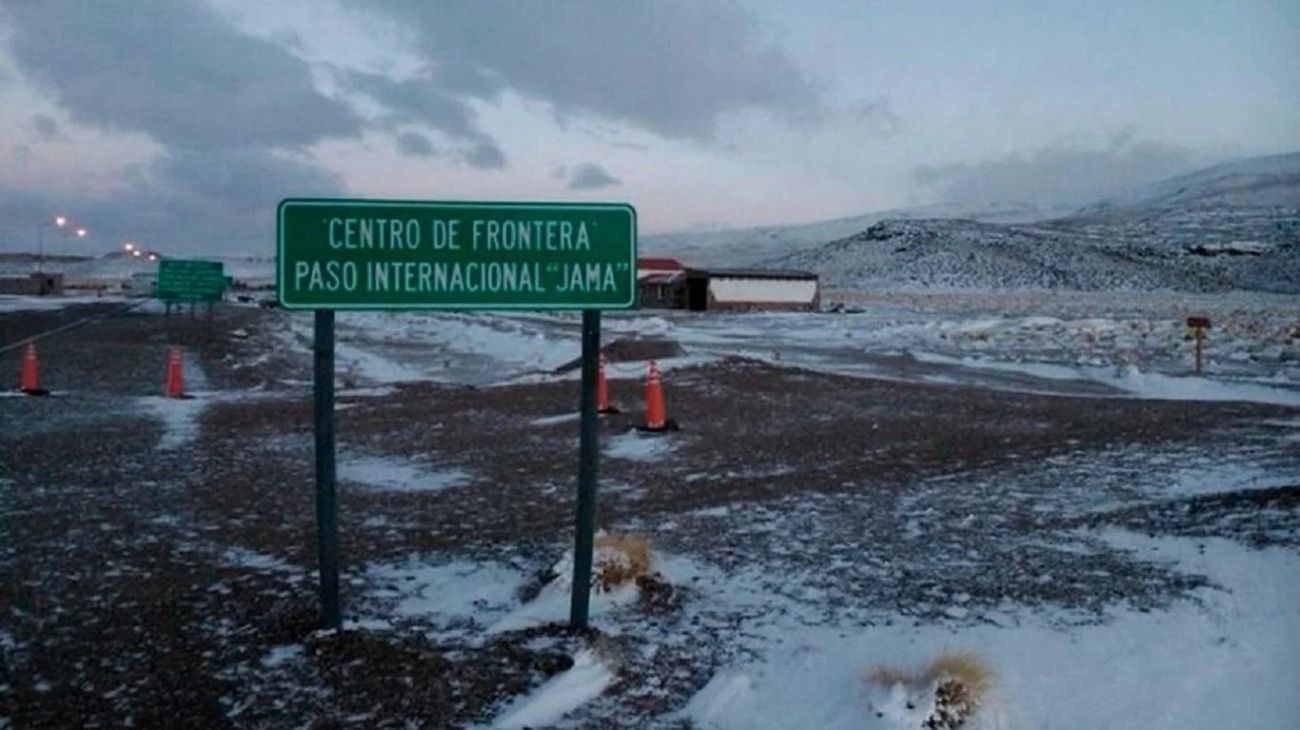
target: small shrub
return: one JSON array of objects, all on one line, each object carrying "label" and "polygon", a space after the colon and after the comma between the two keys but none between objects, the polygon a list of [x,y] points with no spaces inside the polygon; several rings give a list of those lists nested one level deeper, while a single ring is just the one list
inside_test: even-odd
[{"label": "small shrub", "polygon": [[993,674],[990,668],[974,654],[958,652],[946,652],[935,659],[919,672],[892,666],[881,666],[871,671],[867,676],[868,681],[890,692],[890,696],[876,713],[883,717],[887,712],[897,719],[905,717],[918,722],[923,730],[954,730],[965,727],[992,689]]},{"label": "small shrub", "polygon": [[607,592],[649,574],[651,566],[650,546],[648,540],[639,536],[627,534],[601,533],[595,536],[595,585],[601,590]]}]

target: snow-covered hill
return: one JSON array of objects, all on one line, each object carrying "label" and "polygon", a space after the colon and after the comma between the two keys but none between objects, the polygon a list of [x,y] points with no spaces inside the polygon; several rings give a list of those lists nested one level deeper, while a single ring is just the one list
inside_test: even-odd
[{"label": "snow-covered hill", "polygon": [[642,237],[640,247],[645,255],[673,256],[695,267],[748,265],[856,234],[882,220],[894,218],[967,219],[985,222],[1016,223],[1040,220],[1066,214],[1072,210],[1025,203],[1011,204],[942,204],[885,211],[813,223],[651,235]]},{"label": "snow-covered hill", "polygon": [[1300,152],[1231,161],[1146,185],[1086,207],[1081,213],[1086,214],[1106,211],[1219,206],[1244,207],[1300,207]]},{"label": "snow-covered hill", "polygon": [[929,288],[1010,290],[1027,288],[1213,291],[1243,289],[1300,292],[1300,152],[1234,161],[1145,185],[1078,210],[1042,208],[1033,205],[991,206],[944,205],[865,215],[812,224],[646,237],[646,251],[675,255],[692,265],[762,265],[815,270],[833,287],[902,290]]},{"label": "snow-covered hill", "polygon": [[1193,250],[1158,247],[1117,236],[1107,240],[1094,239],[1095,230],[1083,233],[1063,228],[1036,226],[1008,226],[967,221],[884,221],[860,233],[808,251],[800,252],[764,262],[776,267],[809,269],[819,273],[828,287],[874,291],[898,291],[929,289],[1006,291],[1024,289],[1218,291],[1240,289],[1300,293],[1300,251],[1294,243],[1275,246],[1261,253],[1206,255]]},{"label": "snow-covered hill", "polygon": [[[0,275],[23,275],[41,269],[54,272],[61,272],[71,281],[117,282],[129,279],[136,273],[157,273],[158,263],[139,257],[133,257],[120,252],[112,252],[98,257],[48,257],[42,262],[32,255],[10,255],[0,260]],[[268,284],[274,281],[275,262],[273,257],[226,256],[193,256],[202,259],[222,262],[226,274],[249,285]]]},{"label": "snow-covered hill", "polygon": [[816,270],[830,287],[875,290],[956,289],[1003,290],[1029,289],[1218,291],[1236,289],[1300,293],[1300,153],[1228,163],[1153,184],[1087,208],[1071,216],[1030,223],[1008,224],[963,220],[887,220],[830,243],[766,259],[763,265]]}]

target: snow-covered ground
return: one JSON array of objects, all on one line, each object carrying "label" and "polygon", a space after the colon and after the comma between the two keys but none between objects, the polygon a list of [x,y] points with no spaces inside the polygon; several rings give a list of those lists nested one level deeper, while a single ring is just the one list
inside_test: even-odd
[{"label": "snow-covered ground", "polygon": [[[757,660],[720,670],[681,712],[703,728],[917,728],[891,713],[888,692],[866,680],[871,670],[883,667],[919,668],[946,652],[961,651],[978,656],[993,672],[992,688],[972,727],[1077,729],[1287,728],[1300,716],[1300,700],[1292,672],[1300,663],[1300,558],[1292,551],[1279,548],[1259,550],[1220,540],[1155,539],[1114,532],[1105,537],[1126,550],[1209,578],[1215,586],[1165,612],[1121,612],[1103,623],[1064,630],[1031,618],[1014,624],[969,627],[889,625],[862,629],[806,628],[768,637],[768,649]],[[929,685],[909,688],[924,718]]]},{"label": "snow-covered ground", "polygon": [[101,304],[107,302],[118,302],[123,301],[121,297],[113,295],[28,296],[0,295],[0,312],[16,312],[49,311],[82,304]]},{"label": "snow-covered ground", "polygon": [[[627,661],[643,670],[663,657],[707,653],[711,667],[691,695],[645,726],[689,721],[699,728],[918,728],[934,692],[930,684],[884,688],[868,678],[881,666],[917,672],[944,653],[971,653],[994,677],[971,728],[1286,728],[1300,712],[1293,679],[1300,660],[1300,556],[1293,547],[1179,533],[1122,530],[1117,510],[1286,487],[1300,480],[1293,418],[1269,423],[1268,459],[1250,463],[1244,443],[1229,443],[1223,456],[1176,450],[1089,452],[992,474],[952,474],[918,486],[900,501],[893,534],[880,534],[852,495],[712,507],[670,518],[630,517],[616,527],[653,536],[656,572],[681,595],[680,618],[655,618],[634,586],[593,594],[593,624],[624,647],[616,656],[569,642],[573,667],[498,707],[485,727],[596,726],[627,706],[609,696]],[[1300,408],[1297,316],[1288,299],[1264,295],[1041,295],[860,298],[851,313],[699,315],[641,311],[605,316],[604,339],[672,339],[694,364],[738,356],[819,372],[1093,398],[1255,402]],[[553,372],[578,356],[578,320],[567,315],[340,315],[340,366],[362,385],[424,379],[482,385],[573,379],[575,371]],[[354,625],[382,632],[417,626],[438,643],[476,645],[495,635],[563,622],[568,612],[570,556],[541,566],[537,556],[412,555],[366,567],[367,592]],[[1045,532],[1000,532],[999,557],[961,534],[1009,519],[999,513],[1045,480],[1060,482],[1049,501],[1030,508],[1056,526]],[[628,431],[603,441],[604,458],[616,461],[671,459],[691,442],[689,432],[669,441]],[[1192,312],[1212,317],[1205,377],[1194,376],[1184,317]],[[872,594],[872,581],[895,585],[907,573],[925,586],[921,600]],[[1113,571],[1132,569],[1131,585],[1166,585],[1145,598],[1110,586]],[[301,349],[310,341],[310,320],[295,316],[279,337]],[[900,545],[931,544],[933,556],[902,566],[892,552]],[[405,483],[420,483],[419,466],[369,465]],[[1081,599],[1019,600],[1020,582]],[[1045,550],[1079,563],[1065,573],[1043,568],[1034,556]],[[642,378],[642,362],[612,362],[610,378]],[[563,412],[531,419],[533,426],[576,425],[575,413]],[[729,536],[726,556],[699,549],[710,534]],[[1011,572],[999,579],[979,572],[992,559]],[[539,567],[556,577],[536,590]],[[826,553],[806,535],[838,545]]]},{"label": "snow-covered ground", "polygon": [[[381,674],[410,648],[411,668],[382,676],[419,685],[432,661],[482,660],[492,694],[468,715],[482,727],[918,728],[934,690],[924,678],[894,688],[870,679],[883,666],[916,675],[943,653],[968,652],[993,675],[971,728],[1287,728],[1300,712],[1293,679],[1300,664],[1300,562],[1293,495],[1300,478],[1300,375],[1292,299],[1259,295],[971,294],[860,296],[844,302],[852,312],[771,314],[609,313],[604,341],[672,342],[684,353],[662,363],[671,404],[724,392],[668,437],[631,431],[634,413],[604,420],[599,498],[602,527],[647,538],[656,582],[592,592],[593,635],[565,632],[571,588],[571,463],[574,441],[579,319],[573,315],[339,314],[339,479],[345,521],[346,630],[338,642],[388,647],[352,676]],[[224,652],[222,709],[236,726],[269,725],[270,697],[308,708],[343,685],[311,675],[334,667],[329,639],[280,625],[247,652],[239,633],[284,604],[246,599],[247,584],[303,598],[281,619],[296,627],[314,622],[310,524],[310,433],[301,378],[280,387],[243,373],[269,353],[306,358],[312,336],[309,315],[249,308],[226,353],[186,361],[187,382],[201,398],[171,402],[144,391],[112,402],[158,427],[122,429],[137,460],[117,466],[114,454],[47,485],[40,474],[70,467],[55,449],[20,473],[25,511],[84,482],[111,516],[100,472],[121,467],[116,484],[151,475],[133,509],[157,508],[146,528],[119,531],[105,516],[94,532],[105,540],[176,532],[186,550],[214,552],[214,563],[184,580],[256,619],[218,618],[202,628]],[[981,401],[981,422],[947,437],[989,437],[988,453],[930,454],[933,435],[966,400]],[[802,384],[818,407],[780,419],[749,418],[743,399],[774,403]],[[1194,377],[1183,320],[1190,313],[1212,318],[1205,377]],[[18,412],[69,405],[65,427],[85,408],[70,398],[5,403],[13,423],[55,423]],[[616,395],[628,399],[647,367],[631,356],[608,364]],[[556,671],[499,668],[536,656],[561,654],[566,664]],[[70,538],[53,523],[30,554],[52,557]],[[133,352],[153,323],[140,317],[116,320]],[[365,727],[365,708],[390,688],[362,684],[351,724]],[[1151,421],[1153,434],[1096,423],[1108,412]],[[0,631],[0,642],[34,652],[33,635]],[[74,427],[61,448],[97,449]],[[891,408],[902,413],[876,436],[872,421]],[[266,377],[304,377],[298,362]],[[892,460],[904,466],[888,478],[879,472]],[[85,542],[91,556],[109,544]]]},{"label": "snow-covered ground", "polygon": [[[757,563],[727,570],[702,557],[658,553],[654,568],[684,595],[685,616],[670,627],[646,618],[633,589],[593,593],[593,622],[605,632],[622,638],[646,656],[721,643],[732,660],[717,667],[702,688],[676,711],[641,726],[669,726],[674,719],[689,719],[702,729],[868,728],[883,730],[920,730],[934,688],[923,681],[903,689],[920,712],[901,712],[889,688],[872,684],[870,674],[883,667],[917,671],[941,655],[958,652],[975,656],[991,671],[992,683],[970,727],[1008,729],[1179,728],[1287,728],[1300,713],[1293,672],[1300,657],[1300,555],[1287,547],[1252,547],[1220,538],[1150,537],[1116,529],[1084,530],[1078,535],[1141,562],[1203,578],[1206,585],[1162,610],[1115,605],[1087,621],[1067,611],[1021,606],[1009,600],[989,609],[965,593],[949,594],[943,620],[914,620],[882,610],[834,612],[835,593],[806,582],[806,576]],[[552,568],[559,577],[528,603],[518,597],[532,576],[507,562],[413,560],[371,568],[375,611],[392,619],[427,621],[441,641],[476,641],[491,633],[566,620],[569,558]],[[609,684],[619,661],[582,649],[575,655],[572,669],[502,708],[492,727],[589,726],[606,710],[597,698]],[[763,527],[792,542],[796,521],[777,518]]]},{"label": "snow-covered ground", "polygon": [[[1045,293],[972,293],[933,297],[905,295],[850,300],[848,313],[787,313],[701,314],[649,311],[606,314],[602,330],[606,344],[621,339],[667,339],[680,344],[687,355],[661,364],[668,368],[734,356],[840,374],[1065,394],[1300,404],[1300,325],[1292,297],[1241,293],[1228,295],[1152,294],[1100,295]],[[576,372],[554,373],[580,354],[578,319],[570,314],[490,314],[344,313],[339,316],[337,356],[343,382],[360,385],[422,380],[479,385],[554,377],[576,377]],[[1210,316],[1213,323],[1205,344],[1205,377],[1195,377],[1193,347],[1184,320],[1192,313]],[[281,341],[302,351],[310,347],[312,324],[308,316],[288,315]],[[613,362],[607,367],[610,378],[643,378],[642,364]]]}]

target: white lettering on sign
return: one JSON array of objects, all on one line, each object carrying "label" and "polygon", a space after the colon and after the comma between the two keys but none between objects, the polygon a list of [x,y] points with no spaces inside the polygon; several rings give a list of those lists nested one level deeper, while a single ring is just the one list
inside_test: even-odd
[{"label": "white lettering on sign", "polygon": [[[466,292],[473,293],[544,293],[548,291],[542,280],[541,264],[537,262],[479,262],[373,261],[365,263],[365,289],[378,293]],[[579,272],[579,291],[601,291],[607,286],[613,287],[613,269],[608,265],[587,265],[598,269],[604,267],[607,271]],[[311,271],[304,270],[301,276],[298,269],[310,266],[304,262],[295,268],[295,284],[301,287],[305,277],[307,290],[335,291],[329,288],[328,269],[322,271],[320,281],[313,281]]]},{"label": "white lettering on sign", "polygon": [[422,236],[421,228],[418,221],[414,219],[331,218],[328,222],[328,245],[333,249],[359,250],[364,249],[393,250],[403,249],[414,250],[419,248]]},{"label": "white lettering on sign", "polygon": [[433,250],[460,250],[458,239],[460,220],[453,220],[449,221],[435,219],[430,222],[431,235],[430,240]]},{"label": "white lettering on sign", "polygon": [[563,273],[557,291],[564,292],[599,292],[616,290],[617,286],[612,265],[607,263],[572,263],[563,265]]},{"label": "white lettering on sign", "polygon": [[351,292],[356,291],[359,280],[359,271],[356,262],[331,260],[324,262],[297,262],[295,266],[295,284],[300,287],[304,287],[308,290],[332,292],[343,291]]},{"label": "white lettering on sign", "polygon": [[471,249],[477,251],[591,251],[590,235],[585,222],[555,221],[474,220],[471,225]]}]

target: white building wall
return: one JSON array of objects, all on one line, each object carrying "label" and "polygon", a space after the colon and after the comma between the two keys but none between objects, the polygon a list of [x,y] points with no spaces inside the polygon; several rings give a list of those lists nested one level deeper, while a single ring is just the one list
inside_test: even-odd
[{"label": "white building wall", "polygon": [[709,278],[709,291],[715,301],[722,304],[763,303],[792,304],[810,304],[814,301],[817,291],[817,280],[771,279]]}]

